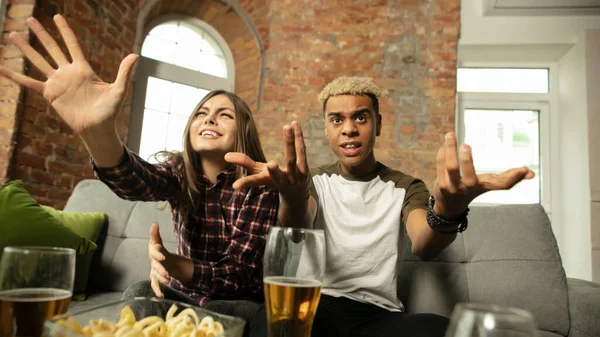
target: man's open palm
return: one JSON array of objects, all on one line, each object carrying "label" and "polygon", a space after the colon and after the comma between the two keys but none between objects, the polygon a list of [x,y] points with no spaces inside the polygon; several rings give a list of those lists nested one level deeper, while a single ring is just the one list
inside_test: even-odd
[{"label": "man's open palm", "polygon": [[434,208],[435,213],[448,219],[458,216],[466,209],[469,203],[479,195],[492,190],[504,190],[509,189],[524,179],[531,179],[535,176],[534,172],[525,167],[513,168],[499,174],[476,174],[470,146],[462,145],[458,156],[456,136],[454,133],[448,133],[445,138],[445,142],[439,149],[436,162],[437,170],[437,178],[434,185],[433,194],[436,200]]}]

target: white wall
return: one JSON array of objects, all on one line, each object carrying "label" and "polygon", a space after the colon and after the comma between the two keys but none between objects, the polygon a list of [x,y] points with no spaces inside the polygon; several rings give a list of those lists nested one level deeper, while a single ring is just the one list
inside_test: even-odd
[{"label": "white wall", "polygon": [[600,16],[538,16],[534,17],[520,16],[482,16],[482,0],[461,0],[461,30],[459,42],[459,63],[475,61],[481,63],[485,57],[489,57],[494,65],[504,62],[507,66],[511,64],[550,64],[558,74],[552,83],[557,83],[558,95],[551,102],[554,116],[551,139],[557,150],[551,163],[553,193],[552,206],[553,229],[557,238],[567,276],[591,280],[591,264],[589,162],[588,130],[587,126],[588,114],[587,107],[585,59],[585,30],[590,29],[600,29]]},{"label": "white wall", "polygon": [[580,41],[558,62],[559,80],[558,113],[559,121],[559,136],[561,147],[560,151],[561,157],[560,163],[561,183],[563,195],[561,199],[562,211],[561,223],[562,229],[562,241],[561,254],[567,275],[584,279],[591,280],[591,242],[590,219],[590,189],[587,111],[585,43],[583,32]]},{"label": "white wall", "polygon": [[538,16],[534,17],[518,16],[492,16],[482,17],[482,0],[461,0],[461,28],[459,44],[546,44],[577,43],[581,37],[580,33],[585,29],[600,29],[600,16]]},{"label": "white wall", "polygon": [[595,282],[600,282],[600,152],[599,148],[600,144],[600,133],[596,131],[600,129],[600,30],[586,30],[586,60],[587,90],[588,100],[587,104],[588,112],[588,128],[590,164],[591,210],[591,234],[592,256],[592,280]]}]

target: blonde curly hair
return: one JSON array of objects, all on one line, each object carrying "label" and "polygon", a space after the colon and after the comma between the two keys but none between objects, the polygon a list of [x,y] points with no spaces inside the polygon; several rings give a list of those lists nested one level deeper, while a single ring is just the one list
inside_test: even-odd
[{"label": "blonde curly hair", "polygon": [[335,79],[328,84],[326,86],[321,92],[318,97],[319,103],[325,103],[331,96],[346,95],[368,95],[378,100],[387,93],[386,91],[375,84],[372,78],[366,77],[351,77],[343,76]]}]

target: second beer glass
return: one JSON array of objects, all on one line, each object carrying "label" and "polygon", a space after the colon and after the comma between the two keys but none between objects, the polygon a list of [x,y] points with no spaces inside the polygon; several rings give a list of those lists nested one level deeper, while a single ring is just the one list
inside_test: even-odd
[{"label": "second beer glass", "polygon": [[320,230],[299,229],[282,227],[272,227],[267,241],[264,259],[264,284],[267,318],[267,337],[310,337],[314,318],[319,302],[323,279],[325,271],[325,243],[324,232]]}]

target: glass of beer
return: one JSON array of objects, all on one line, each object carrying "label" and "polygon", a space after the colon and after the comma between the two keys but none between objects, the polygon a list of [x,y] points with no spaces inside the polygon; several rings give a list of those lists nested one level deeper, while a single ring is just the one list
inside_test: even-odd
[{"label": "glass of beer", "polygon": [[264,287],[267,318],[267,337],[310,337],[314,318],[319,303],[325,268],[325,240],[323,230],[315,230],[280,227],[272,227],[268,236],[263,264],[264,270]]},{"label": "glass of beer", "polygon": [[70,303],[74,283],[76,251],[69,248],[39,247],[23,247],[9,246],[4,248],[0,263],[0,337],[38,337],[42,336],[45,320],[58,314],[62,314],[66,312]]}]

